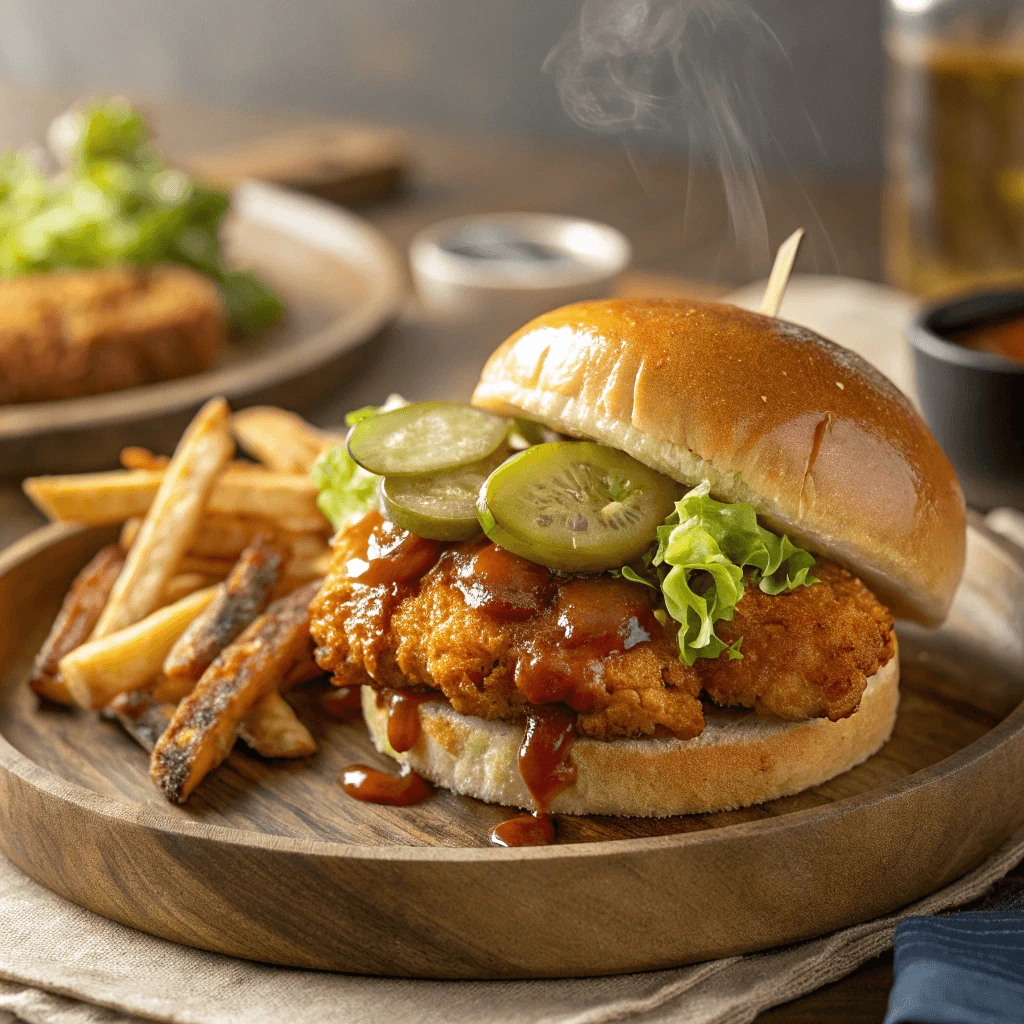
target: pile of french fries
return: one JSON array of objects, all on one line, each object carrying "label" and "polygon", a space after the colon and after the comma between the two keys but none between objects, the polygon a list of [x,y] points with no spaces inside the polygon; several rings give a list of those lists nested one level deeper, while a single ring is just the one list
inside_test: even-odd
[{"label": "pile of french fries", "polygon": [[[285,410],[261,406],[232,414],[225,400],[217,397],[198,411],[170,459],[136,447],[123,450],[121,471],[29,478],[24,492],[49,519],[95,525],[122,524],[119,542],[102,549],[75,579],[35,663],[29,685],[45,701],[99,711],[115,719],[151,754],[150,776],[172,802],[183,803],[205,775],[222,762],[238,739],[264,757],[299,758],[316,752],[316,742],[281,693],[319,675],[309,631],[308,605],[328,567],[330,525],[318,508],[310,471],[319,455],[345,439],[319,430]],[[236,460],[236,444],[255,461]]]}]

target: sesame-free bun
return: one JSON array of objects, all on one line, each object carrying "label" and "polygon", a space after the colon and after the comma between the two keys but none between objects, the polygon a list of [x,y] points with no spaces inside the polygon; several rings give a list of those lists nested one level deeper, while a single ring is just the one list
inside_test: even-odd
[{"label": "sesame-free bun", "polygon": [[689,486],[708,480],[716,499],[751,503],[769,528],[842,564],[861,577],[894,612],[932,626],[945,618],[963,570],[966,540],[965,503],[954,471],[928,428],[898,389],[857,355],[801,327],[725,304],[680,300],[603,300],[573,304],[536,318],[504,342],[488,360],[473,396],[474,404],[501,414],[538,420],[557,431],[606,443]]},{"label": "sesame-free bun", "polygon": [[[835,722],[821,718],[792,723],[746,710],[706,709],[706,728],[694,739],[656,738],[597,740],[578,738],[571,749],[578,780],[554,799],[550,811],[568,814],[601,814],[655,817],[732,809],[791,795],[845,772],[876,752],[891,734],[898,704],[898,658],[894,656],[869,679],[858,710],[851,717]],[[378,707],[374,690],[364,685],[362,695],[363,715],[377,749],[405,763],[434,784],[490,803],[532,809],[531,799],[519,772],[517,756],[524,732],[522,725],[458,714],[444,700],[418,705],[422,734],[413,749],[397,755],[387,742],[387,709]]]}]

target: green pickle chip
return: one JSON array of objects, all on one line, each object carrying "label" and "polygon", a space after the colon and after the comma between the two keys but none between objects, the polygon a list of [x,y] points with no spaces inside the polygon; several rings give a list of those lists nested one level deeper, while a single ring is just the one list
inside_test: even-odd
[{"label": "green pickle chip", "polygon": [[369,471],[383,476],[422,475],[469,465],[489,456],[505,443],[513,422],[466,404],[451,402],[425,402],[411,404],[372,416],[355,424],[349,433],[347,447],[354,461]]},{"label": "green pickle chip", "polygon": [[492,541],[514,553],[555,570],[579,573],[617,568],[639,558],[650,546],[658,528],[672,510],[680,489],[674,481],[616,449],[595,443],[568,441],[535,445],[507,460],[490,475],[479,493],[476,512],[484,532]]},{"label": "green pickle chip", "polygon": [[424,538],[442,541],[456,541],[467,540],[481,533],[481,527],[476,514],[476,502],[482,485],[501,460],[500,453],[479,462],[455,469],[422,476],[390,476],[383,479],[380,486],[380,504],[385,515],[395,524]]}]

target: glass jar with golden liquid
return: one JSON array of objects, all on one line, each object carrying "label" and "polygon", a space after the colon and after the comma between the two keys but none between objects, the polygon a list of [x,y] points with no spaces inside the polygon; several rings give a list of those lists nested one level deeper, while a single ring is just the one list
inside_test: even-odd
[{"label": "glass jar with golden liquid", "polygon": [[888,0],[889,15],[885,41],[889,67],[884,214],[884,256],[888,278],[896,285],[921,295],[936,296],[983,287],[1024,283],[1024,0]]}]

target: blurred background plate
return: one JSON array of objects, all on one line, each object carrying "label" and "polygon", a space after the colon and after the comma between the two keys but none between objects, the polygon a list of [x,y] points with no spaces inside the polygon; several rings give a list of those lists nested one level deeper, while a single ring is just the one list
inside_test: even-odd
[{"label": "blurred background plate", "polygon": [[181,379],[95,396],[51,402],[0,406],[0,474],[10,478],[32,473],[84,471],[115,465],[120,447],[130,443],[170,451],[197,407],[213,394],[225,395],[235,408],[268,401],[302,411],[325,399],[342,379],[356,349],[370,341],[397,314],[404,290],[404,272],[398,254],[379,230],[341,208],[273,186],[247,181],[235,191],[226,228],[225,246],[231,262],[254,271],[284,299],[288,311],[282,323],[250,339],[230,339],[214,369]]}]

